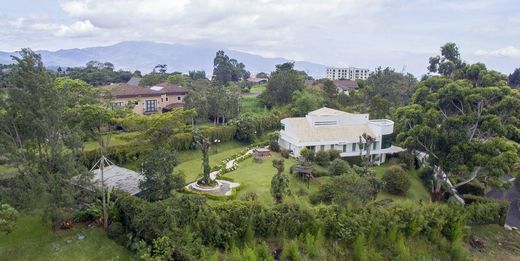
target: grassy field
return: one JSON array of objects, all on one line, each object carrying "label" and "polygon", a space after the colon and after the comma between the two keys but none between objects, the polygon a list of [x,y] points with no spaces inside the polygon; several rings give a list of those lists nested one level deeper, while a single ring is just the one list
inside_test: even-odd
[{"label": "grassy field", "polygon": [[480,250],[474,249],[467,243],[466,246],[470,251],[473,260],[520,260],[520,233],[517,231],[510,231],[498,225],[483,225],[479,226],[474,226],[470,228],[469,234],[477,236],[484,244],[484,249]]},{"label": "grassy field", "polygon": [[[85,224],[80,224],[70,230],[63,230],[53,233],[49,225],[42,224],[40,215],[30,215],[22,214],[17,223],[15,231],[8,235],[0,234],[0,259],[3,260],[130,260],[132,254],[122,246],[118,245],[107,237],[105,232],[100,228],[88,228]],[[78,240],[77,237],[80,233],[86,236],[84,240]],[[54,252],[54,246],[59,244],[59,250]],[[66,240],[73,240],[68,244]]]},{"label": "grassy field", "polygon": [[[109,146],[115,146],[128,144],[131,141],[127,138],[132,138],[136,136],[138,133],[134,132],[129,132],[131,133],[116,133],[112,134],[109,144]],[[93,141],[88,141],[84,142],[84,149],[85,151],[89,151],[97,149],[100,147],[98,141],[97,141],[91,140]],[[103,136],[106,138],[106,135]]]},{"label": "grassy field", "polygon": [[255,85],[250,89],[250,93],[261,93],[265,91],[266,89],[266,84],[258,84],[260,85]]},{"label": "grassy field", "polygon": [[10,178],[15,176],[17,171],[16,168],[12,167],[8,165],[0,165],[0,180]]},{"label": "grassy field", "polygon": [[[275,204],[270,193],[270,186],[272,177],[276,174],[276,170],[272,165],[272,160],[281,158],[280,153],[272,153],[272,156],[264,159],[262,163],[257,163],[251,158],[239,163],[239,169],[224,175],[234,178],[236,182],[241,183],[241,188],[238,192],[238,197],[239,199],[248,193],[252,192],[256,193],[258,197],[258,201],[268,205]],[[319,184],[327,181],[329,177],[320,177],[309,183],[309,188],[307,188],[307,183],[300,181],[293,175],[289,174],[289,167],[297,163],[296,159],[285,159],[285,173],[289,175],[291,195],[286,200],[286,202],[296,202],[306,205],[310,204],[307,196],[319,189]]]},{"label": "grassy field", "polygon": [[[178,160],[180,163],[175,169],[182,172],[185,176],[185,180],[188,182],[194,181],[197,177],[201,175],[202,171],[202,154],[200,150],[192,150],[188,151],[182,151],[178,153]],[[235,141],[231,141],[229,142],[222,143],[215,146],[215,145],[211,147],[209,159],[210,159],[210,166],[215,166],[223,160],[245,149],[246,145]]]},{"label": "grassy field", "polygon": [[[405,195],[401,196],[393,195],[383,191],[378,194],[377,200],[385,199],[402,200],[425,201],[430,201],[431,199],[430,194],[419,178],[416,170],[411,170],[407,172],[409,175],[411,183],[411,187],[410,188]],[[376,166],[372,168],[376,173],[376,177],[380,179],[382,178],[385,169],[391,165],[387,164],[384,164],[380,166]]]},{"label": "grassy field", "polygon": [[257,97],[241,97],[240,100],[240,111],[241,113],[250,112],[260,112],[264,110],[264,108]]}]

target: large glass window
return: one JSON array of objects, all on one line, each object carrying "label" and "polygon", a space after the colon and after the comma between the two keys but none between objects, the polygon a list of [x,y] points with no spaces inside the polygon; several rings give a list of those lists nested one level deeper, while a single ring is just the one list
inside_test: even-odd
[{"label": "large glass window", "polygon": [[346,152],[347,148],[347,145],[345,144],[344,143],[342,151],[345,152]]},{"label": "large glass window", "polygon": [[391,147],[392,141],[392,134],[388,134],[386,135],[382,135],[382,141],[381,148],[383,149]]},{"label": "large glass window", "polygon": [[153,112],[157,111],[157,101],[155,100],[145,100],[145,112]]},{"label": "large glass window", "polygon": [[352,146],[352,151],[355,152],[356,150],[356,143],[353,143]]}]

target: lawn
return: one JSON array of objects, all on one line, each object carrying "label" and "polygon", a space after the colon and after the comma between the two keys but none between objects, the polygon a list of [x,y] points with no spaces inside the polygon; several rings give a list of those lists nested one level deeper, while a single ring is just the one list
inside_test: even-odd
[{"label": "lawn", "polygon": [[265,91],[266,89],[266,84],[258,84],[260,85],[255,85],[250,89],[250,93],[261,93]]},{"label": "lawn", "polygon": [[[89,228],[83,224],[76,225],[76,227],[70,230],[63,230],[53,233],[49,225],[42,224],[42,218],[38,215],[32,215],[22,214],[18,220],[15,230],[9,235],[0,234],[0,259],[3,260],[130,260],[132,253],[108,238],[105,232],[100,228]],[[86,236],[84,240],[78,240],[77,236],[81,233]],[[59,250],[54,252],[54,246],[59,244]],[[69,245],[66,240],[73,240]]]},{"label": "lawn", "polygon": [[[183,151],[179,152],[177,156],[180,164],[175,168],[177,171],[181,171],[185,176],[185,180],[188,182],[194,181],[196,178],[202,174],[202,154],[200,150],[191,150],[187,151]],[[217,145],[213,145],[210,150],[210,166],[214,166],[218,164],[223,160],[245,149],[246,145],[242,143],[235,141],[231,141],[229,142],[221,143]]]},{"label": "lawn", "polygon": [[5,179],[7,179],[16,176],[17,172],[16,174],[17,169],[13,167],[8,165],[0,165],[0,180]]},{"label": "lawn", "polygon": [[[410,175],[411,186],[407,193],[403,196],[393,195],[383,191],[378,194],[377,200],[385,199],[402,200],[404,199],[416,201],[430,201],[431,199],[430,193],[428,191],[421,181],[416,170],[410,170],[406,172]],[[385,169],[391,165],[388,164],[385,164],[371,168],[376,172],[376,177],[380,179],[382,178]]]},{"label": "lawn", "polygon": [[466,246],[470,251],[473,260],[520,260],[520,233],[517,231],[510,231],[498,225],[494,224],[495,225],[487,225],[473,226],[470,228],[469,235],[474,235],[478,237],[478,239],[484,243],[484,249],[480,251],[471,248],[471,247],[467,242]]},{"label": "lawn", "polygon": [[[275,204],[270,193],[271,179],[276,174],[276,170],[272,165],[272,160],[281,158],[280,153],[272,153],[272,156],[264,159],[262,163],[257,163],[251,158],[239,163],[239,169],[224,175],[234,178],[236,182],[241,183],[241,187],[236,197],[239,199],[248,193],[253,192],[257,194],[259,203],[260,202],[267,205]],[[285,173],[289,175],[291,195],[286,200],[286,202],[291,202],[300,203],[304,205],[310,205],[308,198],[310,194],[317,191],[321,183],[327,182],[328,177],[323,177],[317,178],[309,183],[309,188],[307,188],[307,183],[300,181],[293,175],[289,174],[289,167],[297,163],[295,159],[289,158],[291,159],[285,159]]]},{"label": "lawn", "polygon": [[[128,144],[138,133],[136,132],[130,132],[128,133],[116,133],[112,134],[109,144],[109,146],[115,146]],[[89,151],[97,149],[100,147],[98,141],[91,140],[89,141],[84,142],[84,149],[85,151]],[[107,135],[105,133],[104,137],[105,139]]]},{"label": "lawn", "polygon": [[259,97],[255,97],[251,96],[249,97],[245,96],[247,97],[241,97],[240,100],[240,111],[241,113],[250,112],[261,112],[264,110],[264,106],[263,106],[258,98]]}]

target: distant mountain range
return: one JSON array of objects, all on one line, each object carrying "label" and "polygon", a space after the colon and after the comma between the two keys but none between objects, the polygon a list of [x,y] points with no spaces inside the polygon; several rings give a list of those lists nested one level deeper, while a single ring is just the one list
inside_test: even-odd
[{"label": "distant mountain range", "polygon": [[[264,72],[268,73],[274,70],[275,65],[290,61],[284,58],[268,58],[244,52],[215,47],[201,46],[193,46],[178,44],[168,44],[151,42],[135,41],[128,41],[108,46],[84,48],[82,49],[67,49],[55,51],[48,51],[42,50],[36,52],[42,55],[43,61],[48,68],[84,66],[89,61],[94,60],[102,62],[112,62],[116,68],[128,70],[139,70],[144,73],[148,73],[158,64],[168,64],[168,72],[180,71],[186,73],[190,70],[205,70],[208,76],[212,74],[213,60],[215,53],[219,50],[223,50],[230,58],[234,58],[246,65],[246,69],[253,73]],[[325,65],[318,64],[304,61],[295,61],[295,68],[306,72],[313,77],[321,77],[325,75]],[[11,57],[9,57],[15,53],[9,52],[0,52],[0,63],[5,64],[13,63]]]}]

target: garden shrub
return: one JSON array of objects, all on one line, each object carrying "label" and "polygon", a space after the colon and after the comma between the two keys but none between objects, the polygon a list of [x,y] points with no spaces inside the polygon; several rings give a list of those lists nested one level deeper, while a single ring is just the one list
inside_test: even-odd
[{"label": "garden shrub", "polygon": [[418,171],[418,175],[422,182],[427,188],[431,189],[434,179],[434,172],[431,168],[427,167],[421,167]]},{"label": "garden shrub", "polygon": [[329,162],[330,157],[328,151],[318,151],[315,155],[315,160],[318,165],[323,166],[327,166],[327,165]]},{"label": "garden shrub", "polygon": [[274,152],[279,152],[280,150],[280,146],[278,142],[279,141],[273,140],[271,140],[269,144],[269,149]]},{"label": "garden shrub", "polygon": [[329,171],[320,169],[313,168],[312,173],[314,177],[330,176],[329,175]]},{"label": "garden shrub", "polygon": [[341,158],[340,153],[338,150],[330,150],[328,151],[329,157],[329,161],[334,161],[335,159],[339,159]]},{"label": "garden shrub", "polygon": [[382,180],[384,184],[383,189],[389,193],[399,195],[406,193],[409,189],[411,185],[411,181],[405,171],[399,166],[394,165],[387,168],[384,173]]},{"label": "garden shrub", "polygon": [[482,183],[475,179],[470,182],[463,185],[457,188],[457,191],[462,194],[470,194],[478,196],[484,196],[485,194],[485,187]]},{"label": "garden shrub", "polygon": [[286,149],[281,149],[280,152],[282,157],[286,159],[288,159],[290,155],[289,151]]},{"label": "garden shrub", "polygon": [[335,158],[329,165],[328,170],[331,176],[337,176],[348,173],[350,171],[350,167],[347,162],[343,160],[340,158]]},{"label": "garden shrub", "polygon": [[117,239],[124,235],[124,228],[121,222],[114,222],[110,224],[107,229],[107,236],[111,239]]}]

